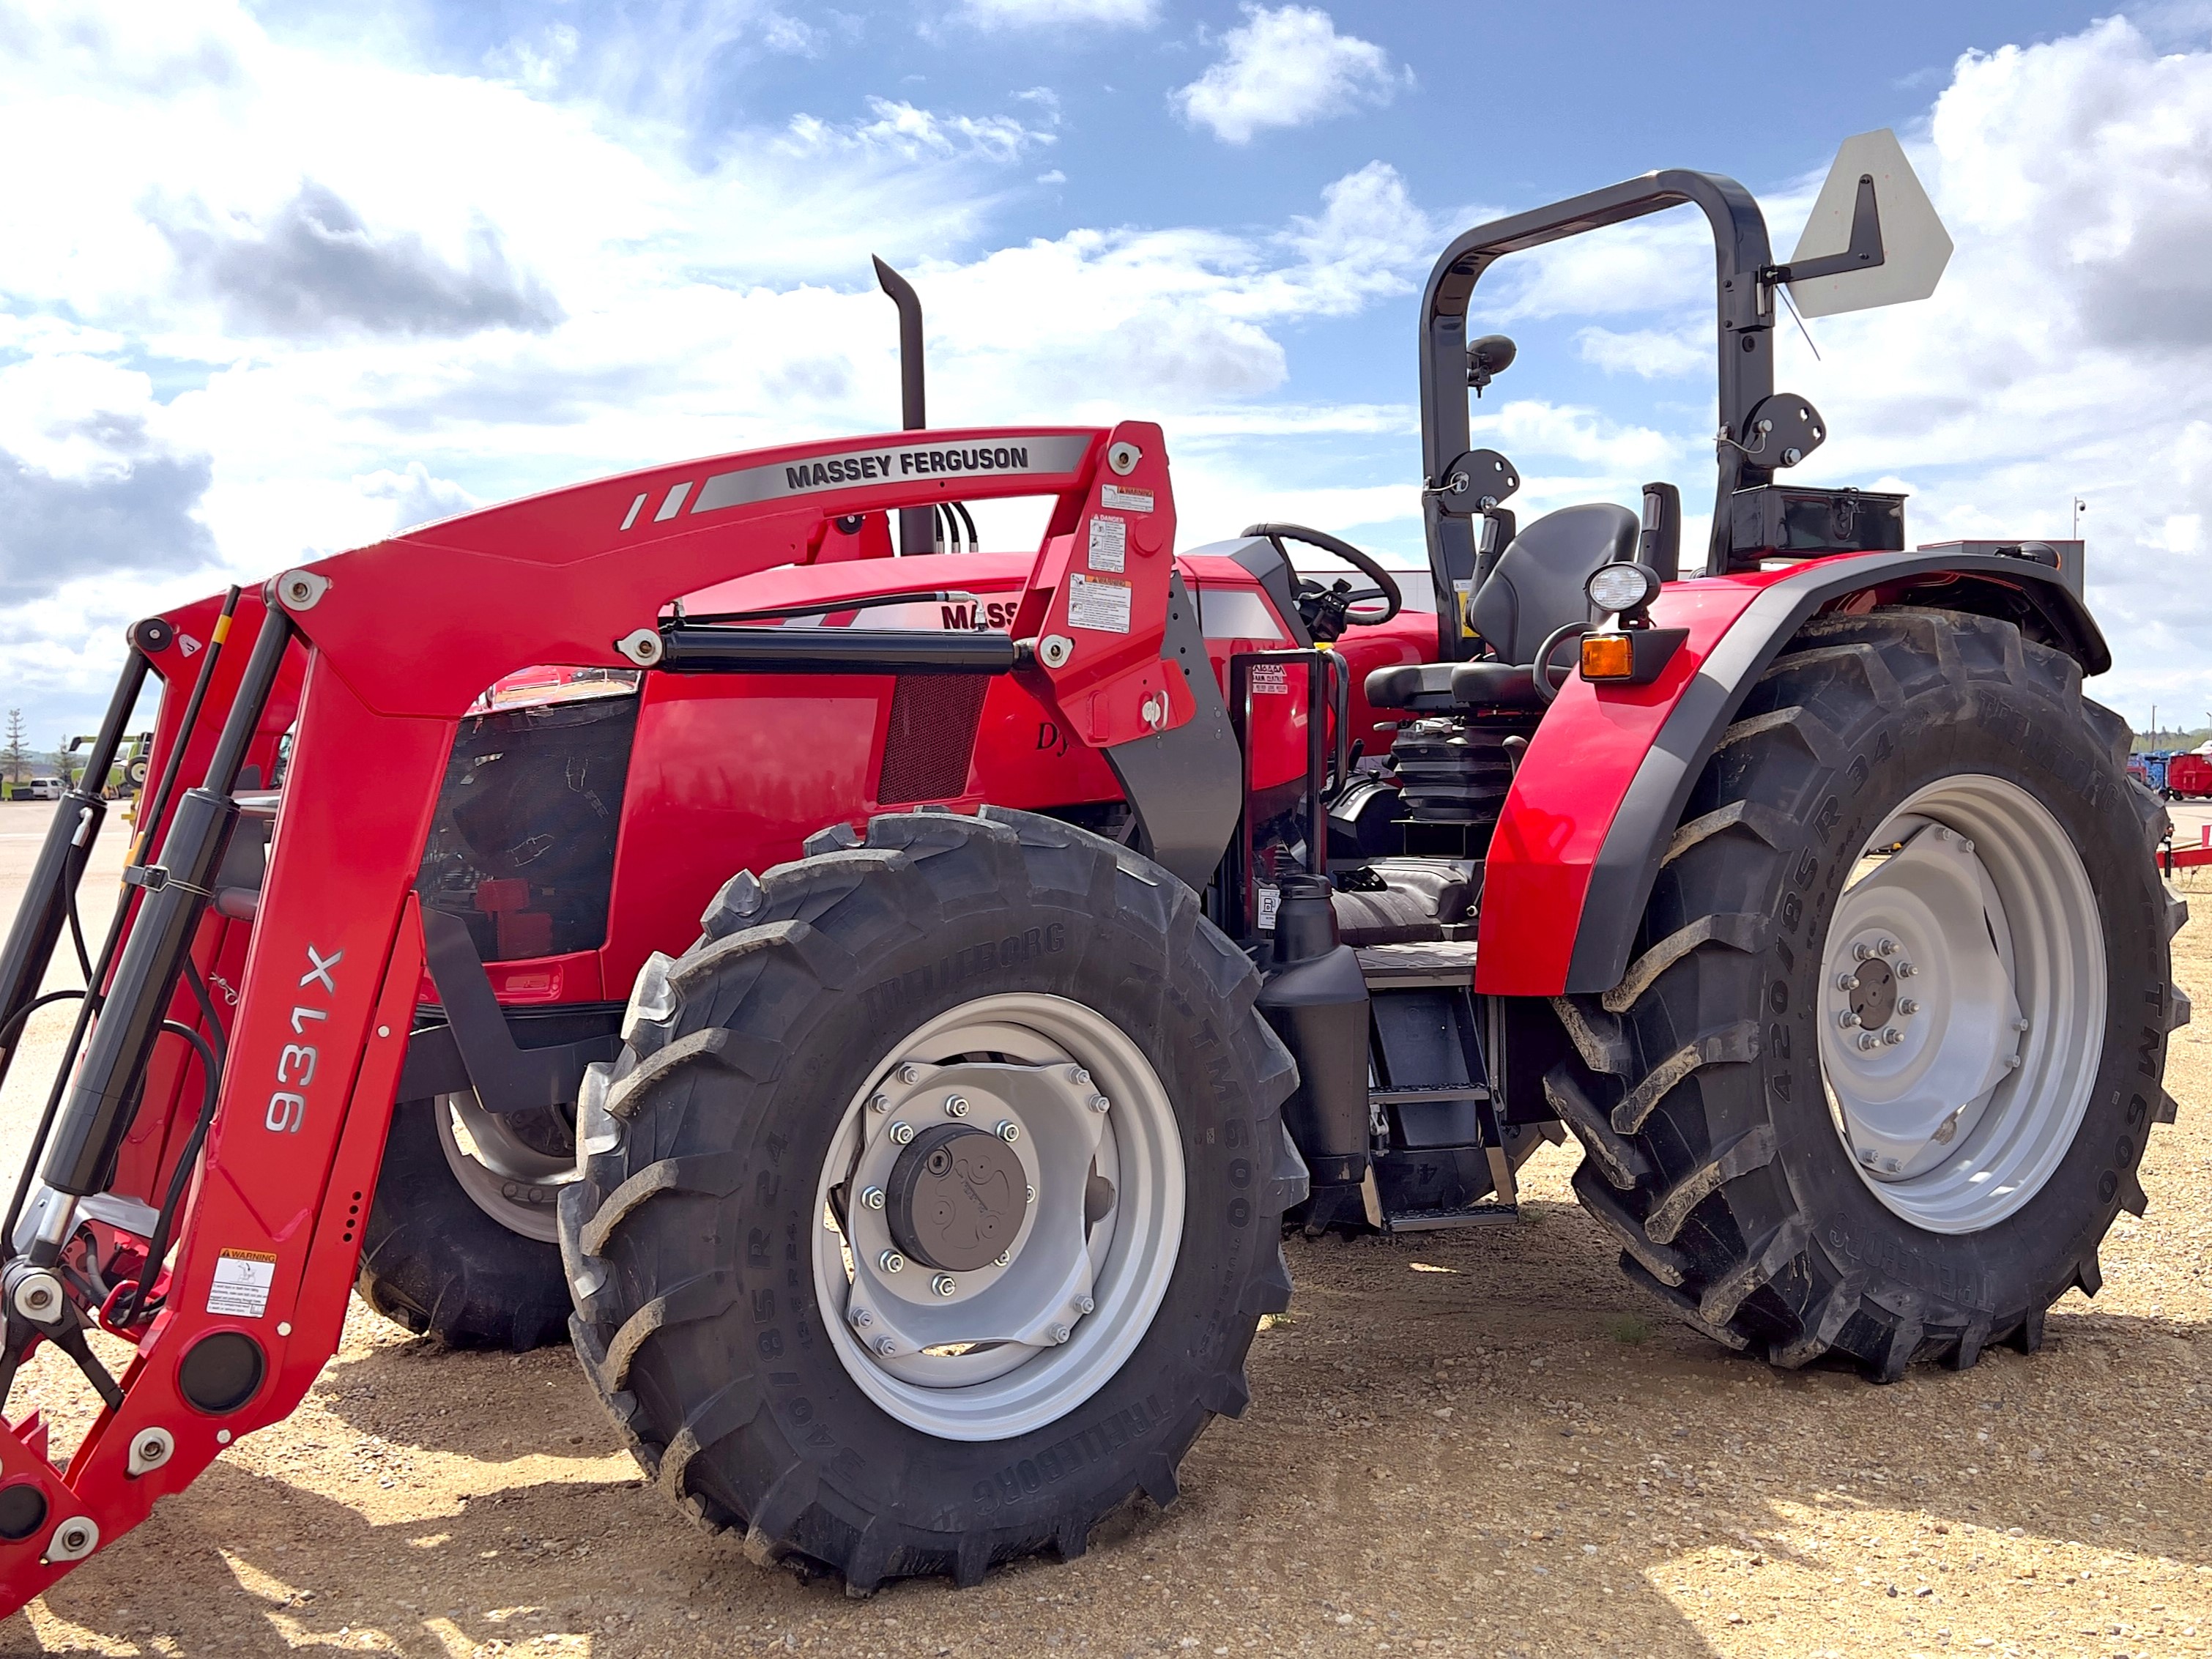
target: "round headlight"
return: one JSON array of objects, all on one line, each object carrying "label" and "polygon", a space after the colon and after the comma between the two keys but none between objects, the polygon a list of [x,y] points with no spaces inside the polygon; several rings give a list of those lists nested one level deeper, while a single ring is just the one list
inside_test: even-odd
[{"label": "round headlight", "polygon": [[1656,595],[1660,585],[1656,574],[1645,566],[1631,562],[1615,562],[1600,567],[1589,579],[1585,589],[1590,602],[1600,611],[1619,614],[1634,611],[1648,604]]}]

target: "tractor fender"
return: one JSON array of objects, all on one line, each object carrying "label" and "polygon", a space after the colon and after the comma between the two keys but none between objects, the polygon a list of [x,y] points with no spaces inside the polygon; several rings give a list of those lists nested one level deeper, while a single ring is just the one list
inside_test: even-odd
[{"label": "tractor fender", "polygon": [[1601,993],[1620,981],[1661,860],[1705,764],[1749,690],[1808,617],[1853,600],[1954,610],[2014,622],[2027,637],[2069,653],[2089,676],[2109,668],[2112,657],[2094,619],[2055,569],[2021,557],[1929,551],[1838,555],[1781,570],[1747,572],[1668,585],[1650,610],[1656,624],[1688,629],[1683,647],[1653,685],[1602,689],[1571,677],[1528,744],[1491,841],[1480,921],[1475,989],[1499,996]]}]

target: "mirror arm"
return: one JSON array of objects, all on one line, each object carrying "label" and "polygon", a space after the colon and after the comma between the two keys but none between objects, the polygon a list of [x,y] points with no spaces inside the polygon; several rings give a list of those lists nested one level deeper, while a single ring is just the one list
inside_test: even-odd
[{"label": "mirror arm", "polygon": [[1848,248],[1843,252],[1788,264],[1766,266],[1759,272],[1762,285],[1771,290],[1774,286],[1878,267],[1886,262],[1874,180],[1871,174],[1860,175]]}]

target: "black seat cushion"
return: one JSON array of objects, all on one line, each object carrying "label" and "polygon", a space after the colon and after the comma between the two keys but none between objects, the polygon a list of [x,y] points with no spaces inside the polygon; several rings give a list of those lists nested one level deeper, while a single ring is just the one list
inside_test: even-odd
[{"label": "black seat cushion", "polygon": [[1547,635],[1568,623],[1589,619],[1589,602],[1583,586],[1600,565],[1633,558],[1640,526],[1637,514],[1614,503],[1589,503],[1564,508],[1541,517],[1519,531],[1474,599],[1468,619],[1503,664],[1529,664]]},{"label": "black seat cushion", "polygon": [[[1530,667],[1483,659],[1476,662],[1403,665],[1372,671],[1365,683],[1366,697],[1372,707],[1437,712],[1468,707],[1540,707]],[[1562,650],[1559,660],[1569,660]]]},{"label": "black seat cushion", "polygon": [[[1462,707],[1504,706],[1536,708],[1541,706],[1531,665],[1485,660],[1454,665],[1449,682],[1454,703]],[[1572,660],[1563,646],[1555,658],[1559,661]]]},{"label": "black seat cushion", "polygon": [[1365,696],[1371,705],[1382,708],[1408,708],[1416,706],[1416,699],[1449,702],[1452,693],[1452,673],[1463,665],[1447,662],[1399,665],[1372,671],[1364,682]]}]

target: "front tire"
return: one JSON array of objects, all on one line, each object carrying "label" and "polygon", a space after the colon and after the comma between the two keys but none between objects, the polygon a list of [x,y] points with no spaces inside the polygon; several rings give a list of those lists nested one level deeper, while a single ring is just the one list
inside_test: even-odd
[{"label": "front tire", "polygon": [[2160,1085],[2167,1032],[2187,1018],[2188,1001],[2171,981],[2168,941],[2186,912],[2162,887],[2152,855],[2166,815],[2125,774],[2125,723],[2081,696],[2078,665],[2000,622],[1940,611],[1895,609],[1811,622],[1757,685],[1709,763],[1668,850],[1625,981],[1601,998],[1556,1000],[1579,1054],[1547,1079],[1554,1102],[1590,1153],[1574,1179],[1579,1198],[1623,1244],[1623,1269],[1716,1340],[1791,1367],[1832,1353],[1891,1381],[1917,1358],[1969,1366],[1989,1341],[2039,1346],[2045,1308],[2069,1288],[2099,1289],[2098,1247],[2120,1207],[2144,1208],[2136,1171],[2149,1127],[2172,1114]]},{"label": "front tire", "polygon": [[1287,1305],[1279,1217],[1305,1184],[1279,1115],[1295,1070],[1255,1010],[1257,975],[1178,881],[1124,848],[1058,822],[988,808],[976,819],[939,811],[891,816],[814,838],[807,859],[731,881],[706,915],[707,937],[681,960],[656,959],[641,977],[621,1058],[588,1080],[580,1127],[586,1173],[562,1200],[562,1249],[578,1309],[571,1328],[582,1362],[647,1472],[705,1524],[742,1528],[757,1559],[793,1553],[866,1590],[891,1577],[945,1571],[970,1584],[991,1565],[1048,1547],[1079,1554],[1094,1523],[1138,1491],[1172,1502],[1178,1462],[1212,1415],[1242,1411],[1244,1357],[1260,1315]]}]

